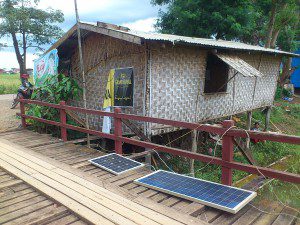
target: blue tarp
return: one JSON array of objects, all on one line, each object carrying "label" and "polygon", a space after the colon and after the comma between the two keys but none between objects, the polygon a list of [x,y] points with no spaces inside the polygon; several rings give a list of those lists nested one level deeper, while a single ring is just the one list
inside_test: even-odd
[{"label": "blue tarp", "polygon": [[[296,88],[300,88],[300,59],[299,57],[297,58],[293,58],[292,61],[292,68],[297,68],[292,74],[290,80],[293,85],[294,83],[294,87]],[[300,49],[299,49],[294,53],[300,54]]]}]

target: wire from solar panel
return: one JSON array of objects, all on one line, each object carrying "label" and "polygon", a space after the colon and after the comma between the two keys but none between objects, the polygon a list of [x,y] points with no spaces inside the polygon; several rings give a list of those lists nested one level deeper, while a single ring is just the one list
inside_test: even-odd
[{"label": "wire from solar panel", "polygon": [[[214,155],[213,155],[215,158],[216,150],[219,140],[220,142],[224,136],[227,132],[233,128],[236,128],[236,126],[231,126],[226,130],[216,142],[214,149]],[[283,203],[278,197],[275,193],[274,191],[271,191],[275,196],[277,200],[281,204],[285,207],[289,208],[296,211],[296,212],[300,213],[300,211]],[[156,153],[160,159],[170,171],[174,172],[160,156],[158,152],[153,149]],[[183,135],[166,144],[167,145],[185,136],[193,131],[192,129],[191,131],[190,131]],[[207,163],[204,167],[201,168],[194,172],[196,173],[202,170],[208,166],[212,161],[211,159],[211,161]],[[256,165],[254,165],[256,169],[264,178],[265,179],[267,179],[264,175],[259,169]],[[243,129],[240,129],[246,132],[248,138],[250,139],[250,136],[247,130]],[[189,174],[184,174],[187,175],[191,175],[191,173],[187,173]],[[299,219],[299,217],[295,216],[292,217],[294,217]],[[281,213],[276,214],[279,215],[283,213]],[[196,129],[200,127],[200,126],[196,128]],[[289,215],[290,214],[287,214],[285,215]],[[269,185],[271,185],[270,182]],[[269,214],[274,214],[272,213],[271,213]],[[261,211],[263,212],[262,209]],[[290,215],[291,216],[293,215]]]},{"label": "wire from solar panel", "polygon": [[[272,189],[271,192],[272,193],[273,193],[277,200],[279,202],[285,207],[289,208],[299,213],[300,215],[300,211],[297,209],[289,206],[283,203]],[[254,166],[259,173],[260,174],[262,175],[264,179],[268,179],[267,178],[259,169],[257,165],[254,165]],[[246,132],[248,138],[250,139],[250,136],[247,130],[243,129],[242,130]],[[272,185],[270,183],[272,182],[269,182],[268,185]],[[300,217],[295,217],[299,219]]]},{"label": "wire from solar panel", "polygon": [[276,216],[280,215],[284,215],[292,217],[296,219],[299,219],[300,217],[297,217],[297,216],[285,213],[274,213],[263,210],[257,207],[250,203],[249,204],[250,206],[254,208],[263,213],[272,215],[276,215]]},{"label": "wire from solar panel", "polygon": [[[167,143],[165,146],[167,146],[176,141],[180,139],[189,134],[195,130],[199,129],[200,127],[204,125],[205,124],[198,124],[200,125],[195,128],[196,129],[191,130],[175,139]],[[156,153],[159,158],[163,163],[170,171],[174,172],[161,157],[160,154],[154,149],[160,148],[158,147],[151,149],[152,150]]]}]

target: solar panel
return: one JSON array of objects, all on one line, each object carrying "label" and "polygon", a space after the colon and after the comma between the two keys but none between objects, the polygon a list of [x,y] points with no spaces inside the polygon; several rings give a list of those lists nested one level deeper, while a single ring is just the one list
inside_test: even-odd
[{"label": "solar panel", "polygon": [[236,213],[256,196],[256,192],[254,192],[220,184],[191,177],[170,172],[160,170],[135,180],[134,182],[141,185],[167,193],[173,195],[197,202],[222,210],[232,213]]},{"label": "solar panel", "polygon": [[89,160],[92,164],[110,172],[114,174],[118,175],[131,170],[144,166],[144,164],[138,162],[128,158],[122,156],[115,153],[111,153],[113,154],[108,154],[104,156],[99,157],[92,159]]}]

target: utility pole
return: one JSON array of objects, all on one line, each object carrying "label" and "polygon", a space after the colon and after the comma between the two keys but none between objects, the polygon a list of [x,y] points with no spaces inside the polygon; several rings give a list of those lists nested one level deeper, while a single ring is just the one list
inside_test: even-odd
[{"label": "utility pole", "polygon": [[[83,57],[81,40],[80,23],[78,11],[77,4],[77,0],[74,0],[75,7],[76,21],[77,27],[78,45],[79,54],[80,64],[80,68],[82,76],[83,88],[83,94],[84,108],[87,109],[86,92],[86,83],[84,66]],[[85,114],[85,125],[88,130],[89,128],[89,116],[86,112]],[[87,146],[90,147],[90,136],[91,135],[87,134]]]}]

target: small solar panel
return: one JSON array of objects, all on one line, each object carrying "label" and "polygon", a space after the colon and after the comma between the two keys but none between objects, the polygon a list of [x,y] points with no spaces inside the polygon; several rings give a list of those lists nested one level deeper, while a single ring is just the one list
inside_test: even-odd
[{"label": "small solar panel", "polygon": [[254,192],[220,184],[191,177],[170,172],[160,170],[135,180],[134,182],[141,185],[167,193],[173,195],[197,202],[222,210],[232,213],[236,213],[256,196],[256,192]]},{"label": "small solar panel", "polygon": [[92,159],[89,160],[92,164],[110,172],[114,174],[118,175],[131,170],[144,166],[144,164],[138,162],[128,158],[122,156],[115,153],[111,153],[113,154],[108,154],[104,156],[99,157]]}]

